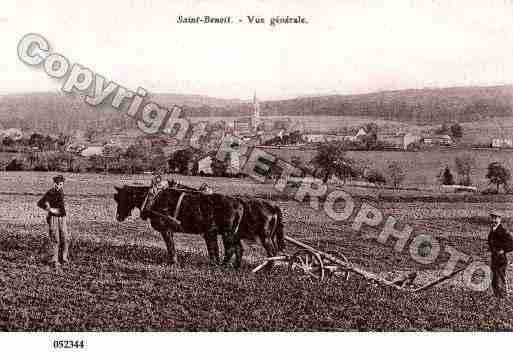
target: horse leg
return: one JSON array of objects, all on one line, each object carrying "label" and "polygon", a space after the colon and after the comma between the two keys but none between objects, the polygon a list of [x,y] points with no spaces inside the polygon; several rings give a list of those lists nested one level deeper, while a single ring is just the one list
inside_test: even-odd
[{"label": "horse leg", "polygon": [[211,265],[215,266],[219,264],[220,259],[219,258],[219,249],[217,241],[217,233],[215,232],[209,231],[203,235],[204,239],[206,243],[208,253],[210,264]]},{"label": "horse leg", "polygon": [[168,252],[168,264],[171,266],[178,262],[174,243],[173,232],[168,231],[164,231],[162,232],[161,233],[163,238],[166,244]]},{"label": "horse leg", "polygon": [[240,238],[235,234],[231,232],[225,232],[223,235],[223,242],[225,249],[225,257],[223,262],[223,266],[224,265],[228,264],[232,257],[235,255],[234,268],[240,268],[242,258],[242,254],[243,250],[241,244]]},{"label": "horse leg", "polygon": [[235,247],[232,240],[227,233],[223,233],[222,235],[224,250],[224,258],[222,264],[224,266],[228,264],[232,258],[235,253]]},{"label": "horse leg", "polygon": [[[267,236],[264,235],[260,238],[262,238],[261,242],[265,250],[268,257],[272,257],[276,256],[277,252],[277,251],[271,239]],[[272,269],[274,265],[274,261],[270,261],[264,266],[263,270],[267,272],[268,272]]]},{"label": "horse leg", "polygon": [[243,253],[243,248],[241,244],[240,239],[235,245],[235,257],[234,268],[239,269],[240,269]]}]

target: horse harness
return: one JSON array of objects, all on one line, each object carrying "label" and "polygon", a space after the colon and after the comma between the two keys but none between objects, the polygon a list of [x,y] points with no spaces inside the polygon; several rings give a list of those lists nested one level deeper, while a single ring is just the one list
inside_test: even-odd
[{"label": "horse harness", "polygon": [[[179,197],[175,208],[173,216],[167,215],[151,209],[145,209],[148,211],[155,214],[165,218],[171,220],[181,226],[181,221],[177,219],[180,211],[181,205],[186,194],[186,192],[182,192]],[[152,190],[156,189],[154,198],[154,202],[160,194],[164,189],[168,187],[168,186],[161,188],[157,187],[150,188],[150,189],[145,197],[144,201],[141,208],[145,208],[149,196]],[[195,191],[196,192],[207,194],[211,194],[214,192],[204,183],[199,190]]]},{"label": "horse harness", "polygon": [[[179,197],[175,208],[173,216],[167,215],[163,213],[150,209],[145,209],[148,211],[155,214],[165,218],[171,220],[179,225],[181,225],[181,221],[178,220],[178,217],[182,202],[186,194],[185,192],[182,192]],[[149,195],[150,195],[152,189],[150,189],[147,194],[143,203],[142,208],[144,209],[147,203]],[[155,193],[154,200],[155,201],[162,191],[164,189],[160,189]]]}]

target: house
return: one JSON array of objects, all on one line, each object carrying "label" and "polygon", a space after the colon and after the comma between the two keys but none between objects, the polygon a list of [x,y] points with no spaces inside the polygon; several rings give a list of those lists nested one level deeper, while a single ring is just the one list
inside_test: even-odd
[{"label": "house", "polygon": [[513,148],[513,139],[509,138],[493,138],[492,141],[491,146],[494,148]]},{"label": "house", "polygon": [[325,142],[325,135],[321,134],[306,134],[302,135],[302,140],[307,143],[316,143]]},{"label": "house", "polygon": [[406,150],[411,144],[420,142],[421,138],[420,136],[409,133],[380,133],[378,136],[378,140],[383,143],[387,146],[389,146],[394,149],[399,149]]},{"label": "house", "polygon": [[234,120],[234,133],[238,136],[243,136],[248,135],[252,133],[252,122],[251,118],[242,118],[240,119]]},{"label": "house", "polygon": [[9,138],[15,141],[16,141],[20,140],[23,136],[23,133],[21,129],[17,128],[8,128],[10,129],[0,130],[0,138]]},{"label": "house", "polygon": [[341,141],[347,140],[346,139],[347,136],[336,134],[338,135],[325,135],[325,138],[326,142]]},{"label": "house", "polygon": [[363,136],[367,134],[365,130],[362,128],[360,128],[355,136],[357,138],[361,136]]},{"label": "house", "polygon": [[93,145],[89,146],[82,151],[80,153],[81,156],[86,157],[90,157],[95,155],[99,156],[102,155],[104,147],[103,145]]},{"label": "house", "polygon": [[351,142],[355,142],[358,141],[361,136],[363,136],[367,135],[367,132],[362,128],[361,128],[356,131],[356,134],[354,130],[353,129],[352,133],[341,134],[335,135],[338,137],[342,140]]},{"label": "house", "polygon": [[72,142],[66,145],[65,147],[65,151],[77,154],[79,154],[86,149],[89,145],[86,141],[75,141],[77,142]]},{"label": "house", "polygon": [[211,175],[213,174],[212,165],[212,158],[211,156],[207,156],[202,158],[197,162],[197,173],[200,175],[210,174]]},{"label": "house", "polygon": [[239,174],[242,170],[244,165],[247,161],[248,157],[235,152],[229,152],[228,157],[228,163],[226,171],[226,173],[233,175],[235,175]]},{"label": "house", "polygon": [[405,133],[403,136],[403,149],[408,149],[408,147],[412,144],[419,143],[421,139],[422,138],[418,135],[416,135],[409,133]]},{"label": "house", "polygon": [[421,141],[423,144],[430,145],[436,145],[449,146],[453,144],[453,142],[452,138],[448,135],[431,135],[429,136],[423,137]]}]

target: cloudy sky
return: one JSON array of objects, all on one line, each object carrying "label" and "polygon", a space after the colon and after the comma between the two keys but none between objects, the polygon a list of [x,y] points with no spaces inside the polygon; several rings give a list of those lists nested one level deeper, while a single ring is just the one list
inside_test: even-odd
[{"label": "cloudy sky", "polygon": [[[161,1],[153,0],[68,2],[52,1],[52,8],[42,1],[3,0],[0,6],[0,31],[2,83],[0,93],[35,91],[59,91],[62,82],[49,78],[41,68],[30,68],[18,59],[16,52],[18,42],[26,33],[39,33],[49,41],[53,51],[63,54],[72,62],[77,62],[110,79],[131,89],[141,86],[152,92],[199,94],[225,98],[250,98],[255,90],[261,99],[286,98],[308,94],[359,93],[390,89],[478,85],[513,84],[513,3],[508,0],[452,1],[417,0],[333,1],[279,1],[200,1]],[[250,25],[245,22],[246,16],[260,16],[266,18],[285,15],[306,17],[308,25]],[[237,23],[228,25],[196,24],[176,24],[176,18],[180,16],[233,16]]]}]

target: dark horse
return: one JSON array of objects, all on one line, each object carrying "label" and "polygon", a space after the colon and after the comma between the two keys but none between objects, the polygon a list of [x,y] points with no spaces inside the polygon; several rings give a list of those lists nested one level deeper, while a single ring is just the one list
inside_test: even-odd
[{"label": "dark horse", "polygon": [[[237,239],[233,240],[229,237],[223,237],[223,242],[225,249],[225,256],[223,263],[229,262],[234,255],[236,255],[235,266],[239,266],[242,258],[242,247],[239,239],[244,239],[250,242],[260,242],[270,257],[274,256],[285,247],[282,216],[280,208],[264,200],[241,197],[236,197],[243,207],[243,214],[236,235]],[[124,221],[136,207],[141,210],[150,189],[149,186],[125,186],[120,188],[116,187],[117,192],[114,197],[118,204],[117,213],[117,221]],[[150,202],[146,204],[146,208],[154,210],[153,217],[160,217],[154,219],[153,227],[161,233],[169,249],[171,244],[170,257],[170,262],[174,263],[177,259],[174,255],[174,246],[172,240],[173,233],[182,231],[177,221],[167,214],[158,212],[160,206],[168,213],[170,205],[166,203],[152,204],[154,198],[150,198]],[[219,260],[219,250],[216,239],[218,232],[214,226],[210,231],[203,233],[211,262],[216,264]],[[187,186],[172,182],[170,186],[192,194],[198,194],[198,190]],[[151,212],[141,214],[141,218],[148,218]],[[218,197],[204,197],[213,199]]]},{"label": "dark horse", "polygon": [[[243,216],[244,206],[240,201],[232,197],[215,193],[211,194],[202,193],[198,191],[184,190],[169,187],[158,192],[150,190],[141,210],[141,216],[143,220],[150,219],[152,227],[161,233],[167,245],[170,265],[176,262],[176,255],[174,247],[173,233],[201,234],[205,240],[211,264],[219,264],[219,250],[217,242],[217,234],[222,235],[225,251],[230,259],[234,252],[240,245],[237,233]],[[240,263],[235,263],[235,267],[240,267]],[[225,263],[227,262],[225,255]]]},{"label": "dark horse", "polygon": [[[270,203],[264,200],[251,198],[238,197],[239,201],[244,205],[244,214],[237,234],[239,238],[251,242],[260,242],[266,251],[268,257],[276,256],[278,252],[285,248],[284,233],[284,229],[281,209],[277,206]],[[237,249],[236,255],[241,258],[242,256],[242,248],[240,245]],[[269,262],[269,268],[273,265]]]},{"label": "dark horse", "polygon": [[[276,256],[277,253],[285,248],[282,214],[280,208],[263,200],[239,197],[234,198],[217,194],[188,193],[184,195],[175,190],[169,189],[162,191],[156,195],[151,193],[142,212],[141,219],[154,214],[153,218],[158,218],[173,231],[191,233],[206,233],[205,237],[210,254],[215,254],[217,259],[219,251],[216,238],[218,233],[226,233],[226,230],[220,230],[219,226],[214,226],[207,232],[202,228],[197,228],[195,221],[202,212],[201,205],[187,217],[181,217],[183,202],[187,200],[196,201],[200,204],[204,201],[203,206],[210,208],[214,204],[214,212],[210,216],[219,217],[218,221],[227,218],[226,205],[221,204],[220,198],[230,198],[230,205],[234,206],[234,200],[242,206],[243,211],[238,210],[242,216],[238,227],[227,235],[223,235],[223,242],[225,253],[223,264],[227,264],[235,255],[234,267],[239,269],[244,251],[240,240],[244,239],[250,242],[260,242],[265,249],[269,257]],[[180,229],[183,220],[193,227]],[[164,214],[173,216],[167,221],[160,217]],[[228,229],[234,228],[230,221],[223,226]]]}]

